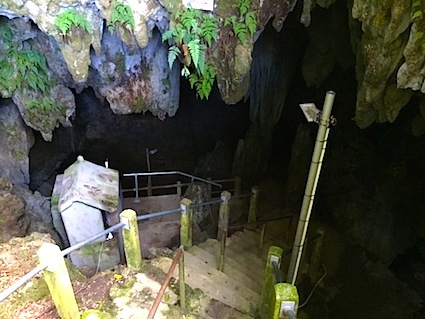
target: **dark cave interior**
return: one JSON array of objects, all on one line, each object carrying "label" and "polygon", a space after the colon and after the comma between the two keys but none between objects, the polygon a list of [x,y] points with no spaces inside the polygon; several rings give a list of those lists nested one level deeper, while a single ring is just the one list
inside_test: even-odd
[{"label": "dark cave interior", "polygon": [[[347,237],[353,247],[366,247],[367,257],[372,260],[385,259],[385,265],[425,299],[425,246],[422,225],[424,206],[423,201],[425,185],[425,137],[414,137],[411,133],[410,123],[418,107],[418,102],[414,99],[401,112],[395,123],[373,124],[369,129],[360,130],[353,120],[356,101],[356,80],[354,68],[344,70],[337,66],[324,83],[318,87],[307,87],[302,75],[300,57],[298,67],[292,79],[281,118],[274,129],[273,144],[268,166],[268,172],[264,179],[271,179],[281,186],[285,193],[281,202],[290,209],[296,210],[301,202],[303,191],[294,193],[300,186],[304,188],[317,127],[313,124],[307,124],[298,105],[304,102],[314,102],[320,109],[327,89],[335,91],[336,97],[333,114],[338,120],[338,124],[331,132],[312,217],[314,221],[331,223],[340,230],[346,231]],[[161,121],[150,114],[114,115],[106,102],[100,102],[89,88],[76,96],[77,109],[72,128],[58,128],[54,133],[52,142],[44,142],[40,134],[35,133],[36,141],[30,152],[31,189],[39,191],[45,196],[50,196],[55,178],[79,156],[101,165],[107,157],[111,167],[118,169],[121,173],[147,171],[145,149],[158,149],[157,153],[151,157],[152,171],[178,170],[203,177],[226,178],[231,177],[234,152],[239,139],[243,138],[250,124],[249,115],[249,101],[242,101],[235,105],[226,105],[222,102],[216,86],[208,102],[199,100],[187,82],[181,80],[180,106],[176,116]],[[270,33],[269,41],[278,41],[285,34],[276,32],[268,27],[262,37]],[[392,247],[385,248],[386,254],[378,255],[372,253],[384,247],[379,247],[381,237],[387,239],[382,245],[392,243]],[[300,128],[309,136],[307,141],[297,145],[297,133]],[[356,221],[350,220],[354,205],[362,212]],[[350,224],[355,222],[369,224],[359,226],[357,233],[348,229]],[[298,187],[287,186],[292,179],[295,183]]]}]

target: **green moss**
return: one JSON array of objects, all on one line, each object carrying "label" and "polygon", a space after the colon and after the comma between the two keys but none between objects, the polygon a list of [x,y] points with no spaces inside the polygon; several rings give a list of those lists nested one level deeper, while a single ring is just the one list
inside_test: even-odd
[{"label": "green moss", "polygon": [[54,195],[51,198],[51,206],[53,206],[57,207],[58,205],[60,195],[58,194]]},{"label": "green moss", "polygon": [[170,81],[168,75],[167,77],[161,80],[161,81],[164,87],[165,86],[166,88],[170,88]]},{"label": "green moss", "polygon": [[145,104],[145,102],[143,98],[144,97],[138,96],[136,100],[136,102],[134,106],[134,113],[140,113],[144,110]]},{"label": "green moss", "polygon": [[24,151],[20,150],[14,150],[13,152],[12,150],[12,155],[15,159],[20,160],[24,159],[26,157],[26,153]]},{"label": "green moss", "polygon": [[120,53],[118,53],[115,55],[114,62],[118,69],[122,72],[124,72],[126,68],[125,59],[125,58],[124,54]]},{"label": "green moss", "polygon": [[83,313],[82,318],[83,319],[113,319],[114,317],[110,314],[99,310],[95,310],[91,309],[92,310],[87,310]]}]

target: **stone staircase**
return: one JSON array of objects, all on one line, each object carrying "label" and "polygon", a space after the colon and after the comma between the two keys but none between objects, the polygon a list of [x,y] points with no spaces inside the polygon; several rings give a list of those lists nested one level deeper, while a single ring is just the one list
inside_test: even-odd
[{"label": "stone staircase", "polygon": [[[220,318],[256,318],[261,299],[268,248],[271,245],[280,245],[282,248],[282,243],[279,243],[269,235],[265,237],[264,242],[263,249],[259,249],[260,237],[260,230],[245,230],[236,232],[226,240],[225,261],[223,273],[218,268],[220,249],[220,242],[214,239],[208,239],[204,242],[191,247],[184,255],[185,260],[186,284],[193,289],[200,289],[212,299],[228,306],[229,310],[238,314],[228,315]],[[164,272],[168,271],[167,265],[171,265],[171,259],[168,263],[161,263],[160,267]],[[178,271],[175,271],[173,277],[178,277]]]}]

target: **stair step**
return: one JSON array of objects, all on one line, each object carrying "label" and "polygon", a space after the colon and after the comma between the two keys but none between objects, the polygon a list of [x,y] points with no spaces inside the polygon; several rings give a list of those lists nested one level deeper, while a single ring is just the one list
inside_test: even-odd
[{"label": "stair step", "polygon": [[[264,271],[259,275],[251,270],[249,266],[245,262],[241,262],[241,258],[237,258],[235,259],[230,256],[226,256],[225,260],[225,264],[237,269],[241,272],[247,277],[253,280],[259,287],[263,286]],[[213,245],[207,243],[203,243],[197,246],[199,247],[215,257],[217,261],[220,254],[220,250]]]},{"label": "stair step", "polygon": [[[251,253],[247,252],[240,252],[235,250],[230,246],[226,245],[225,256],[225,262],[229,258],[234,260],[234,262],[240,265],[243,265],[243,267],[239,266],[238,267],[241,271],[245,273],[248,277],[253,278],[260,278],[261,282],[263,280],[265,268],[265,264],[258,257]],[[208,239],[205,243],[198,245],[202,248],[208,251],[213,254],[217,253],[217,257],[220,251],[220,242],[214,239]]]},{"label": "stair step", "polygon": [[[246,275],[239,269],[239,265],[235,267],[231,265],[225,260],[223,271],[224,273],[240,283],[256,292],[261,293],[262,288],[262,284],[252,279]],[[194,246],[189,249],[190,253],[195,256],[209,266],[209,267],[217,269],[218,267],[218,259],[220,259],[209,252],[197,246]]]},{"label": "stair step", "polygon": [[227,239],[226,245],[226,249],[229,248],[236,252],[240,252],[239,253],[244,255],[251,259],[252,262],[257,264],[258,268],[263,266],[264,262],[261,258],[261,254],[259,254],[259,250],[258,247],[253,246],[249,245],[249,241],[248,243],[242,239],[236,236],[235,237],[231,237]]},{"label": "stair step", "polygon": [[[245,314],[254,315],[260,301],[260,294],[242,285],[227,275],[213,268],[209,267],[200,259],[186,251],[184,254],[185,263],[185,283],[193,289],[200,289],[207,295],[213,299],[217,300]],[[167,273],[172,262],[171,258],[163,257],[155,266],[159,267],[163,271]],[[178,278],[178,269],[176,268],[173,274],[173,278]]]}]

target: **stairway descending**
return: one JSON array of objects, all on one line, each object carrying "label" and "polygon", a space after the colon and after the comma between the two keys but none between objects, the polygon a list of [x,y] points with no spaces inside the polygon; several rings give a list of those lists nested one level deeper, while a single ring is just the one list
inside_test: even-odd
[{"label": "stairway descending", "polygon": [[[226,240],[225,260],[223,272],[218,270],[220,250],[220,242],[214,239],[208,239],[204,242],[191,247],[184,255],[185,261],[186,284],[194,289],[200,289],[211,298],[216,300],[240,312],[240,318],[251,318],[256,316],[261,299],[261,292],[262,292],[268,247],[277,242],[267,235],[264,241],[263,249],[259,249],[260,237],[259,231],[245,230],[236,232]],[[164,272],[168,271],[167,265],[171,264],[171,259],[168,263],[161,263],[160,267]],[[178,277],[178,271],[175,270],[174,277]]]}]

